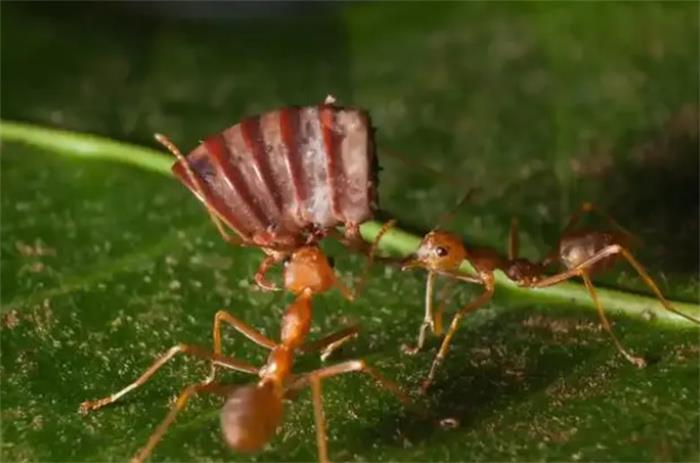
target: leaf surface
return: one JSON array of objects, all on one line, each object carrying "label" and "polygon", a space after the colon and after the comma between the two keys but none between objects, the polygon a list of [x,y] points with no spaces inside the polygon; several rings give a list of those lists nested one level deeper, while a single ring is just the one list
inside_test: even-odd
[{"label": "leaf surface", "polygon": [[[637,253],[668,297],[688,312],[698,314],[697,4],[488,5],[470,4],[322,7],[277,18],[234,9],[231,18],[215,9],[214,19],[176,18],[114,7],[4,6],[2,22],[2,119],[31,122],[2,126],[1,395],[3,461],[122,461],[142,446],[179,390],[206,375],[207,365],[179,358],[119,404],[84,417],[76,414],[79,402],[106,395],[135,378],[157,354],[178,342],[209,346],[213,314],[222,306],[274,338],[288,297],[256,291],[250,280],[261,258],[258,251],[223,244],[195,199],[166,173],[170,160],[149,149],[153,131],[170,134],[183,149],[245,115],[284,105],[320,101],[327,93],[370,110],[376,126],[382,164],[380,197],[385,218],[396,216],[407,233],[390,236],[383,248],[406,252],[470,186],[482,187],[475,199],[456,212],[449,226],[474,244],[503,249],[511,216],[520,217],[525,255],[536,257],[548,252],[570,212],[584,199],[600,204],[644,241]],[[500,285],[496,301],[464,321],[433,390],[419,402],[429,413],[405,409],[365,379],[350,374],[323,383],[333,460],[697,460],[700,416],[698,329],[686,324],[645,319],[656,304],[632,270],[623,266],[598,280],[616,332],[628,348],[652,360],[650,367],[638,371],[618,355],[578,283],[536,293]],[[314,337],[358,321],[363,334],[330,361],[363,357],[412,390],[426,373],[438,342],[413,358],[400,354],[401,343],[413,343],[422,314],[424,276],[376,266],[362,299],[351,305],[334,293],[319,297],[314,306]],[[255,456],[231,454],[219,438],[218,398],[198,397],[181,416],[153,455],[156,460],[315,460],[316,452],[309,391],[287,405],[285,423],[270,447]],[[363,260],[336,243],[326,244],[346,281],[362,270]],[[266,353],[230,332],[224,339],[227,353],[260,365]],[[463,285],[449,298],[448,312],[476,296],[476,289]],[[309,355],[294,365],[299,372],[317,368],[321,362]],[[457,420],[453,430],[439,424],[447,417]],[[241,383],[250,379],[231,373],[226,380]]]}]

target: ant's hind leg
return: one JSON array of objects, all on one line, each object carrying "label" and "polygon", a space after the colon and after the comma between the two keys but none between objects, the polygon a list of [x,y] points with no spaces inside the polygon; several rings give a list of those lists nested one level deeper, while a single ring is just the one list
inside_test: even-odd
[{"label": "ant's hind leg", "polygon": [[321,361],[325,361],[331,355],[339,348],[346,343],[358,336],[359,332],[359,325],[352,325],[312,342],[308,342],[301,346],[300,349],[303,353],[320,352]]},{"label": "ant's hind leg", "polygon": [[407,394],[394,382],[386,378],[376,369],[368,365],[362,360],[351,360],[317,370],[303,375],[298,378],[290,385],[289,389],[294,390],[298,389],[308,384],[311,386],[315,417],[317,442],[319,457],[319,462],[324,463],[328,462],[327,447],[327,438],[321,391],[321,380],[327,378],[341,374],[353,372],[362,372],[367,374],[375,380],[379,386],[396,396],[405,406],[410,406],[411,400]]},{"label": "ant's hind leg", "polygon": [[533,287],[545,287],[554,285],[576,276],[581,276],[590,294],[597,309],[603,325],[606,330],[612,337],[619,351],[632,363],[639,367],[644,366],[645,363],[643,359],[633,356],[626,351],[612,331],[610,325],[605,316],[602,308],[586,270],[590,268],[596,263],[613,255],[618,254],[622,255],[638,273],[642,279],[651,289],[663,305],[665,309],[696,323],[700,323],[699,321],[692,317],[674,309],[668,301],[664,298],[659,289],[651,278],[646,272],[640,263],[622,246],[616,244],[605,247],[593,256],[574,268],[556,275],[553,275],[528,286]]},{"label": "ant's hind leg", "polygon": [[80,405],[79,412],[84,413],[101,408],[116,401],[129,392],[141,386],[146,382],[166,363],[179,353],[212,361],[213,364],[227,368],[247,373],[254,374],[258,374],[258,368],[251,365],[246,362],[226,357],[212,353],[195,346],[179,344],[171,348],[157,359],[138,379],[119,391],[101,399],[90,401],[85,401]]},{"label": "ant's hind leg", "polygon": [[626,350],[612,330],[612,328],[605,314],[601,303],[598,298],[593,285],[587,273],[583,271],[581,271],[580,275],[597,309],[602,325],[611,337],[619,352],[631,363],[640,368],[646,367],[646,361],[641,357],[635,356]]},{"label": "ant's hind leg", "polygon": [[617,243],[604,248],[588,259],[574,268],[548,277],[541,280],[524,286],[531,287],[548,287],[579,275],[598,262],[611,256],[617,254],[622,255],[638,273],[642,279],[653,292],[665,309],[682,317],[696,324],[700,324],[700,320],[676,310],[664,297],[658,287],[642,266],[632,255],[627,249]]},{"label": "ant's hind leg", "polygon": [[623,256],[637,272],[645,283],[652,291],[666,310],[676,314],[696,324],[700,324],[700,320],[692,316],[683,313],[675,309],[663,295],[657,285],[644,268],[625,247],[620,247],[620,252]]},{"label": "ant's hind leg", "polygon": [[173,423],[178,413],[184,409],[188,402],[190,397],[195,394],[205,392],[222,394],[230,388],[228,386],[205,382],[192,385],[189,386],[182,391],[163,421],[159,425],[149,438],[145,446],[131,459],[131,463],[140,463],[147,459],[172,423]]},{"label": "ant's hind leg", "polygon": [[312,398],[314,409],[314,417],[316,428],[316,437],[318,457],[319,463],[329,463],[327,444],[327,436],[322,399],[321,381],[319,377],[314,376],[309,379],[310,386],[312,391]]}]

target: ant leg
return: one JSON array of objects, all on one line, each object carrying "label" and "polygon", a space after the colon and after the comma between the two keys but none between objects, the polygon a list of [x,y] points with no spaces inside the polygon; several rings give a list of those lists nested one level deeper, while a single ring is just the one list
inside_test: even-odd
[{"label": "ant leg", "polygon": [[238,236],[233,237],[228,234],[216,212],[209,204],[206,199],[203,186],[199,177],[196,176],[185,156],[180,151],[172,141],[162,134],[157,133],[153,135],[157,141],[172,153],[183,167],[189,180],[207,211],[213,223],[224,240],[229,243],[235,245],[241,244],[244,241]]},{"label": "ant leg", "polygon": [[402,347],[403,352],[408,355],[415,355],[422,349],[425,342],[426,334],[429,327],[435,332],[435,323],[433,315],[433,296],[435,280],[435,273],[429,270],[427,277],[424,307],[425,309],[424,318],[420,326],[417,340],[417,344],[413,347],[405,344]]},{"label": "ant leg", "polygon": [[616,244],[605,247],[593,256],[574,268],[548,277],[541,280],[524,286],[536,288],[551,286],[559,283],[563,281],[579,275],[581,271],[589,268],[597,262],[615,254],[619,254],[623,256],[638,273],[642,279],[653,292],[665,309],[699,325],[700,320],[676,310],[664,297],[658,287],[643,267],[632,255],[627,249],[620,245]]},{"label": "ant leg", "polygon": [[[221,355],[222,350],[221,341],[221,321],[226,322],[236,330],[250,340],[261,346],[271,350],[277,345],[274,341],[262,334],[261,332],[224,310],[220,310],[215,313],[213,328],[213,339],[214,355]],[[210,382],[214,380],[217,367],[216,363],[212,363],[211,370],[208,379]]]},{"label": "ant leg", "polygon": [[265,276],[272,266],[276,264],[282,260],[286,256],[279,254],[273,255],[267,255],[261,263],[258,269],[255,274],[254,279],[257,285],[261,288],[266,291],[278,291],[281,289],[274,284],[268,281]]},{"label": "ant leg", "polygon": [[644,268],[625,247],[620,247],[620,252],[630,264],[637,272],[641,278],[657,297],[665,309],[688,320],[697,324],[700,324],[700,320],[696,318],[681,312],[673,308],[673,307],[663,295],[657,285]]},{"label": "ant leg", "polygon": [[386,378],[376,369],[368,365],[362,360],[351,360],[327,367],[302,375],[292,382],[287,390],[296,390],[308,384],[312,387],[312,395],[316,425],[317,444],[318,448],[320,462],[328,462],[327,449],[327,438],[325,428],[325,420],[323,411],[320,380],[329,377],[352,372],[362,372],[367,374],[375,380],[381,388],[385,389],[391,393],[406,406],[410,406],[412,402],[408,395],[394,382]]},{"label": "ant leg", "polygon": [[321,382],[319,377],[315,376],[309,379],[310,386],[312,391],[312,397],[314,408],[314,418],[316,426],[316,437],[318,457],[319,463],[329,463],[327,444],[327,437],[324,412],[323,408]]},{"label": "ant leg", "polygon": [[583,214],[590,213],[596,213],[607,221],[611,226],[629,237],[633,237],[636,236],[615,220],[608,214],[590,202],[583,202],[575,212],[570,217],[569,221],[562,234],[565,234],[571,231],[580,220]]},{"label": "ant leg", "polygon": [[518,257],[519,253],[519,221],[516,217],[512,218],[509,232],[508,245],[508,260],[512,261]]},{"label": "ant leg", "polygon": [[569,233],[580,221],[583,214],[589,213],[594,209],[592,203],[588,202],[583,202],[570,216],[566,226],[562,232],[562,235]]},{"label": "ant leg", "polygon": [[482,189],[479,187],[470,187],[451,209],[445,212],[440,216],[436,222],[436,226],[431,230],[434,231],[443,227],[453,219],[459,209],[471,199],[475,194]]},{"label": "ant leg", "polygon": [[184,409],[187,404],[190,397],[194,394],[204,392],[212,392],[216,393],[223,387],[219,384],[206,382],[191,385],[185,388],[180,394],[165,418],[151,435],[148,440],[145,446],[131,459],[131,463],[140,463],[147,459],[152,452],[154,448],[161,439],[169,427],[175,419],[177,414]]},{"label": "ant leg", "polygon": [[446,305],[448,298],[448,293],[450,289],[452,289],[453,285],[456,280],[452,279],[447,281],[445,285],[441,290],[439,297],[440,303],[438,307],[434,312],[434,319],[433,334],[437,336],[441,335],[443,331],[443,315]]},{"label": "ant leg", "polygon": [[259,370],[246,362],[223,356],[218,354],[212,353],[198,347],[184,344],[178,344],[171,348],[157,359],[138,379],[119,391],[101,399],[90,401],[85,401],[80,405],[79,412],[84,413],[101,408],[116,401],[129,392],[143,385],[152,376],[166,363],[173,358],[176,354],[180,353],[199,358],[209,360],[219,366],[251,374],[257,374]]},{"label": "ant leg", "polygon": [[516,282],[521,286],[525,287],[538,288],[551,286],[580,275],[581,270],[589,268],[596,263],[612,255],[620,253],[622,247],[619,245],[609,245],[604,248],[591,257],[575,267],[554,275],[549,276],[538,281],[532,282]]},{"label": "ant leg", "polygon": [[[513,216],[511,222],[508,239],[508,259],[511,263],[519,258],[520,245],[519,232],[519,219]],[[545,258],[540,261],[540,266],[547,267],[557,262],[558,256],[557,251],[551,251]],[[568,230],[570,226],[568,224],[567,229]]]},{"label": "ant leg", "polygon": [[612,328],[605,314],[601,303],[598,298],[593,285],[588,275],[585,271],[581,270],[580,275],[597,309],[602,325],[611,337],[619,352],[631,363],[640,368],[646,367],[646,362],[642,357],[638,357],[631,354],[626,350],[612,330]]},{"label": "ant leg", "polygon": [[433,273],[439,274],[437,275],[445,276],[453,280],[457,280],[469,283],[473,283],[483,285],[484,281],[479,277],[474,276],[465,274],[458,271],[446,271],[438,270]]},{"label": "ant leg", "polygon": [[[362,292],[368,278],[370,271],[375,259],[375,255],[379,245],[379,243],[386,233],[396,225],[397,221],[398,220],[392,219],[382,225],[371,245],[368,252],[368,257],[363,271],[360,278],[355,282],[353,294],[353,301]],[[359,237],[359,228],[357,231]]]},{"label": "ant leg", "polygon": [[425,392],[432,383],[438,368],[448,353],[450,343],[458,328],[461,318],[465,315],[476,310],[486,303],[492,298],[494,291],[493,274],[485,282],[485,290],[478,298],[468,304],[457,312],[453,318],[448,331],[436,356],[431,366],[428,376],[421,386],[422,391]]},{"label": "ant leg", "polygon": [[292,390],[301,388],[310,383],[312,378],[322,379],[346,373],[355,372],[361,372],[366,374],[373,378],[378,384],[382,388],[393,394],[400,401],[406,405],[410,405],[412,402],[410,398],[401,388],[398,384],[388,379],[375,368],[369,365],[363,360],[350,360],[312,371],[299,376],[291,383],[288,389]]},{"label": "ant leg", "polygon": [[320,359],[324,361],[336,350],[359,334],[359,325],[352,325],[315,341],[305,343],[305,344],[300,347],[300,351],[304,353],[309,353],[319,351],[321,352]]}]

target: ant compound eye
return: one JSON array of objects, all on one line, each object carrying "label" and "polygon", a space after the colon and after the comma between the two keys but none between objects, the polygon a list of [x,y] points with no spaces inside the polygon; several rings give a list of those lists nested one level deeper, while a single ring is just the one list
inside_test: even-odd
[{"label": "ant compound eye", "polygon": [[435,249],[435,252],[438,257],[443,257],[447,256],[448,252],[447,248],[440,246]]},{"label": "ant compound eye", "polygon": [[335,268],[335,261],[334,257],[330,256],[327,257],[330,266],[331,268]]},{"label": "ant compound eye", "polygon": [[283,266],[286,267],[288,266],[291,260],[291,256],[288,256],[284,258],[283,262]]}]

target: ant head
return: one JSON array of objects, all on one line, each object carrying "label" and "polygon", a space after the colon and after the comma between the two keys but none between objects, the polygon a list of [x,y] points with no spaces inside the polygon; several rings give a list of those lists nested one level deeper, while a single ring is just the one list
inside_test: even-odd
[{"label": "ant head", "polygon": [[222,432],[225,442],[236,451],[249,453],[258,451],[271,440],[282,420],[283,410],[283,404],[281,396],[272,382],[264,382],[260,384],[252,384],[238,387],[229,395],[221,411],[220,418]]},{"label": "ant head", "polygon": [[335,284],[336,279],[332,264],[319,247],[315,246],[306,246],[296,250],[285,263],[284,274],[284,280],[285,288],[294,294],[298,294],[308,288],[313,293],[318,293],[326,291]]},{"label": "ant head", "polygon": [[414,255],[410,256],[403,262],[402,269],[404,270],[415,267],[422,267],[428,270],[435,271],[445,271],[456,270],[467,256],[466,250],[460,239],[456,236],[447,232],[437,231],[430,231],[423,239],[418,249]]}]

